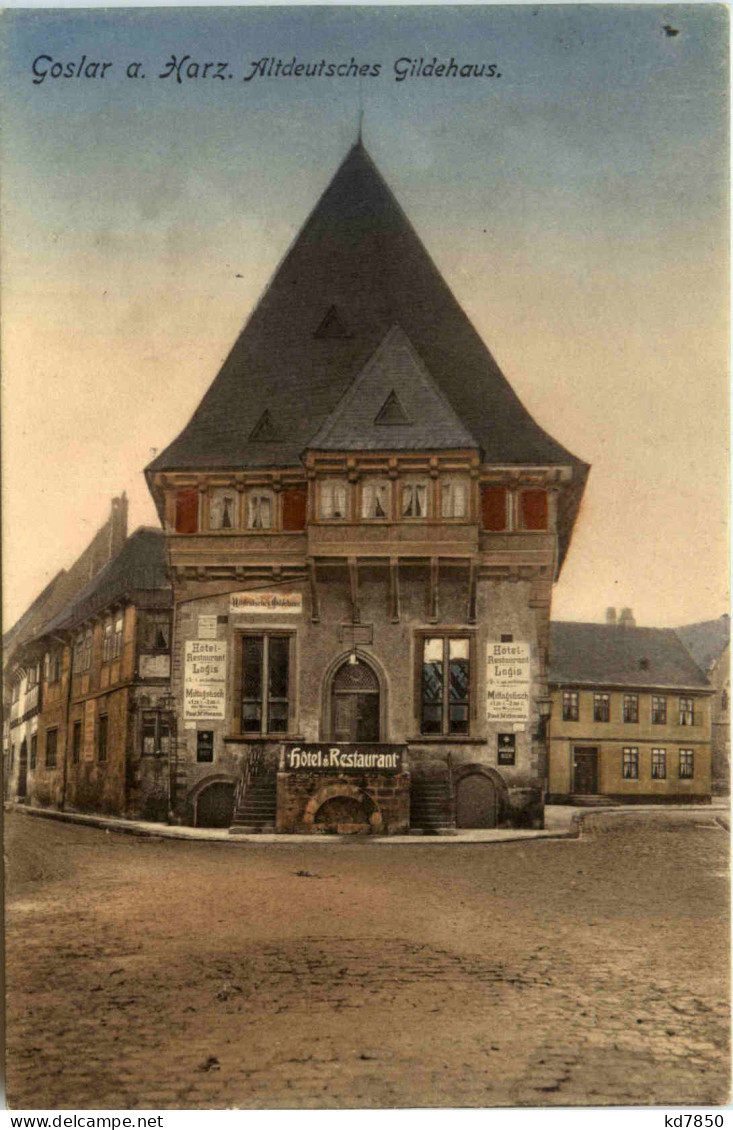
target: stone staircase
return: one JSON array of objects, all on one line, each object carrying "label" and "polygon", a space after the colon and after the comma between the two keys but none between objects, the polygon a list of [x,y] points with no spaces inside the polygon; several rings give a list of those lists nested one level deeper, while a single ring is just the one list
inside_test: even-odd
[{"label": "stone staircase", "polygon": [[578,807],[595,807],[614,806],[614,801],[604,795],[596,794],[570,794],[568,804]]},{"label": "stone staircase", "polygon": [[277,777],[276,772],[263,770],[254,777],[245,790],[234,812],[229,834],[245,834],[274,833],[276,829],[276,805]]},{"label": "stone staircase", "polygon": [[413,778],[410,788],[410,829],[434,835],[450,835],[456,832],[455,810],[450,781],[448,775],[441,777]]}]

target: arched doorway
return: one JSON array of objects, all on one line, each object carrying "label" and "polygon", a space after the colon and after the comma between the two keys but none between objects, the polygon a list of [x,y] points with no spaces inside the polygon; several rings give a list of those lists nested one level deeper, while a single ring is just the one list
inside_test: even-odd
[{"label": "arched doorway", "polygon": [[195,815],[195,823],[197,827],[227,828],[231,825],[233,816],[235,795],[233,783],[228,781],[215,781],[201,790],[196,798]]},{"label": "arched doorway", "polygon": [[464,776],[456,782],[456,823],[458,828],[491,828],[497,826],[499,802],[498,791],[493,781],[486,774],[475,772]]},{"label": "arched doorway", "polygon": [[380,742],[380,692],[378,679],[371,667],[352,655],[337,670],[331,683],[331,733],[334,741],[342,743],[357,742],[361,743]]}]

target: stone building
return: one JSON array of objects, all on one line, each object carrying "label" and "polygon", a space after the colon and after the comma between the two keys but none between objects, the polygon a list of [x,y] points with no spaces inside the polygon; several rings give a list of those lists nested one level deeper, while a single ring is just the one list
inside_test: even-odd
[{"label": "stone building", "polygon": [[589,468],[543,431],[524,408],[453,296],[361,142],[348,154],[290,249],[190,422],[145,471],[165,532],[175,605],[172,692],[178,708],[174,807],[182,820],[252,829],[405,831],[540,822],[546,776],[547,654],[551,594],[571,537]]},{"label": "stone building", "polygon": [[[25,753],[21,739],[18,771],[9,781],[10,796],[35,806],[162,819],[168,818],[170,799],[169,751],[172,722],[169,707],[171,597],[160,530],[141,528],[25,642],[22,656],[18,719],[30,726]],[[11,710],[10,741],[15,744],[15,720]]]},{"label": "stone building", "polygon": [[590,803],[608,800],[645,803],[709,801],[711,793],[711,702],[714,690],[672,629],[637,627],[629,610],[624,610],[619,620],[610,608],[607,624],[562,622],[551,624],[550,682],[552,697],[550,733],[549,801],[559,803]]}]

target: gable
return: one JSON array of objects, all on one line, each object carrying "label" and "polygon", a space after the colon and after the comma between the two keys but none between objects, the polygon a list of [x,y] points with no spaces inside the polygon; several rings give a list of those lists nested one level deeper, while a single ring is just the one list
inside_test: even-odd
[{"label": "gable", "polygon": [[332,413],[308,444],[308,450],[393,450],[464,449],[476,447],[475,440],[459,419],[439,389],[402,328],[396,324],[389,331]]}]

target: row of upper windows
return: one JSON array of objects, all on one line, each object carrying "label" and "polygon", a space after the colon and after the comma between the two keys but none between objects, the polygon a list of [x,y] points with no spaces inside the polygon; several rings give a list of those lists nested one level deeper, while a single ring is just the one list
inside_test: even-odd
[{"label": "row of upper windows", "polygon": [[[624,747],[622,753],[622,779],[637,780],[640,775],[640,760],[638,747]],[[663,748],[652,748],[650,753],[649,766],[649,775],[651,779],[662,780],[667,778],[667,750]],[[689,749],[680,749],[678,755],[677,776],[681,779],[692,779],[694,775],[694,751]]]},{"label": "row of upper windows", "polygon": [[[692,726],[700,723],[699,704],[694,697],[680,696],[676,699],[678,711],[676,722],[681,726]],[[611,721],[611,702],[616,703],[616,697],[604,692],[592,694],[593,721],[607,723]],[[619,720],[632,724],[640,722],[639,694],[624,694],[619,696],[621,708]],[[649,718],[652,725],[666,725],[668,721],[668,696],[650,695]],[[564,691],[562,702],[562,721],[580,721],[580,694],[575,691]]]},{"label": "row of upper windows", "polygon": [[[319,521],[423,521],[434,519],[465,521],[471,516],[471,483],[468,478],[454,477],[439,480],[439,490],[433,491],[429,478],[415,477],[393,482],[388,479],[366,478],[355,484],[340,478],[322,479],[316,485],[316,513]],[[197,489],[180,490],[175,496],[175,530],[179,533],[196,533],[202,530],[304,530],[307,518],[307,492],[303,489],[287,489],[279,492],[266,488],[253,488],[242,492],[229,488],[212,488],[206,494],[206,518],[201,512],[201,496]],[[485,530],[495,532],[514,530],[546,530],[548,526],[547,491],[531,487],[514,492],[502,487],[483,486],[481,490],[481,524]]]}]

